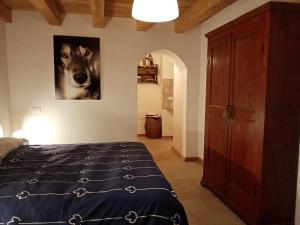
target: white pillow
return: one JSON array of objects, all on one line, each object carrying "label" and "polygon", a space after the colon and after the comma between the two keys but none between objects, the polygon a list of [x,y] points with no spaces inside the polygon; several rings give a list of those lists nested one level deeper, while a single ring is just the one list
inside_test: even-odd
[{"label": "white pillow", "polygon": [[21,146],[22,145],[27,145],[29,141],[23,138],[5,137],[4,138],[0,138],[0,159],[5,157],[8,153],[17,148]]}]

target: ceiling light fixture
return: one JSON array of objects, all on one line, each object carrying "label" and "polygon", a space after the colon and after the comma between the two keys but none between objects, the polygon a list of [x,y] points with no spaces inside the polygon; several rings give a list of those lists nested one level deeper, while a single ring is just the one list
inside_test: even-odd
[{"label": "ceiling light fixture", "polygon": [[179,11],[178,4],[177,0],[134,0],[133,4],[132,13],[133,18],[140,21],[157,23],[158,22],[165,22],[169,21],[174,20],[179,17]]}]

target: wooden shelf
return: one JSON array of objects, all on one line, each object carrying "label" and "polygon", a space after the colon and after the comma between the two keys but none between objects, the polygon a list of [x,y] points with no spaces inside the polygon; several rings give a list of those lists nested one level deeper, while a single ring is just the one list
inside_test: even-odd
[{"label": "wooden shelf", "polygon": [[138,66],[137,71],[137,77],[138,83],[153,83],[157,84],[158,82],[157,78],[158,74],[158,65],[156,65],[154,66],[149,67],[145,66]]}]

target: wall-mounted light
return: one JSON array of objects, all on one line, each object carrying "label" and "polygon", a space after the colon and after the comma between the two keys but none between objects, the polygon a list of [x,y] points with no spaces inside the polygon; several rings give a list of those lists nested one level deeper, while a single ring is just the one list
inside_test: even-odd
[{"label": "wall-mounted light", "polygon": [[4,132],[2,126],[0,124],[0,138],[4,136]]},{"label": "wall-mounted light", "polygon": [[53,123],[51,119],[44,115],[39,114],[35,115],[32,115],[25,119],[22,126],[22,129],[13,132],[13,137],[21,138],[25,138],[29,140],[30,144],[50,144],[54,132]]},{"label": "wall-mounted light", "polygon": [[12,137],[19,138],[24,138],[28,139],[28,137],[25,131],[21,129],[19,130],[17,130],[12,133]]},{"label": "wall-mounted light", "polygon": [[174,20],[179,17],[179,11],[178,4],[177,0],[134,0],[132,11],[132,16],[137,20],[147,22],[165,22],[169,21]]}]

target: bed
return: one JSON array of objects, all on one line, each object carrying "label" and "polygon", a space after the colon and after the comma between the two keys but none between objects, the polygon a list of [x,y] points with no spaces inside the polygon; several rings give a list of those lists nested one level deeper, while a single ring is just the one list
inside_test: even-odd
[{"label": "bed", "polygon": [[142,143],[132,142],[119,143],[84,144],[72,145],[22,145],[8,153],[2,160],[0,166],[0,225],[61,225],[65,224],[76,225],[86,224],[97,225],[124,225],[128,224],[151,225],[188,225],[187,219],[184,210],[172,188],[156,165],[151,155]]}]

